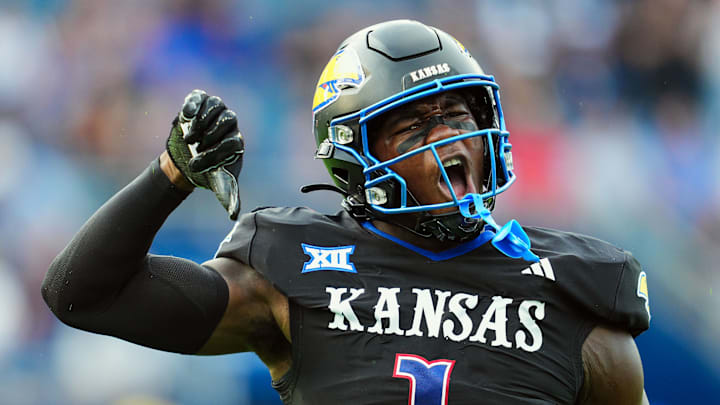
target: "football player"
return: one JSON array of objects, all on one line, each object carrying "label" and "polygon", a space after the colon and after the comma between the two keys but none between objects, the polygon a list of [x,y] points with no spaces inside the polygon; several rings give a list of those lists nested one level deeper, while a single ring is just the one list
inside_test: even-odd
[{"label": "football player", "polygon": [[448,33],[415,21],[399,20],[378,24],[357,32],[342,43],[320,76],[313,102],[316,157],[325,163],[335,184],[307,186],[304,191],[333,190],[343,194],[343,210],[330,216],[305,208],[263,208],[240,216],[214,258],[201,265],[181,258],[148,254],[149,245],[166,218],[196,186],[212,189],[234,219],[239,209],[237,182],[244,151],[236,116],[220,99],[197,89],[188,95],[173,125],[166,150],[146,171],[101,207],[53,262],[42,287],[44,299],[59,319],[72,327],[117,337],[160,350],[191,354],[216,354],[254,351],[266,365],[285,404],[361,404],[394,403],[425,404],[647,404],[640,357],[633,338],[648,328],[650,318],[646,275],[631,254],[595,238],[548,229],[521,226],[514,220],[502,226],[491,215],[497,196],[516,181],[497,83],[482,70],[465,47]]}]

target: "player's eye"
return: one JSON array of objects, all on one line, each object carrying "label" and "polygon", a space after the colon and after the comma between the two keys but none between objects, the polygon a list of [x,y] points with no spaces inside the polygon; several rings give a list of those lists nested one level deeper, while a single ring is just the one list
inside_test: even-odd
[{"label": "player's eye", "polygon": [[421,123],[416,123],[414,124],[410,125],[404,129],[407,131],[413,131],[422,127]]},{"label": "player's eye", "polygon": [[423,122],[418,120],[414,120],[414,121],[402,123],[398,126],[398,130],[393,134],[398,135],[403,134],[405,133],[414,131],[419,129],[423,126]]},{"label": "player's eye", "polygon": [[463,105],[465,104],[455,103],[447,108],[444,115],[450,118],[464,118],[470,115],[470,110]]}]

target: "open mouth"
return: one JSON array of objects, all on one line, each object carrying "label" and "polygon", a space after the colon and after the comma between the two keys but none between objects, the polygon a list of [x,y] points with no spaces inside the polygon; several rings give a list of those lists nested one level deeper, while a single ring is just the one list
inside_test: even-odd
[{"label": "open mouth", "polygon": [[[456,197],[459,199],[465,196],[468,192],[472,192],[471,188],[473,188],[468,178],[468,173],[467,166],[461,157],[453,157],[443,161],[443,168],[444,168]],[[446,193],[449,200],[451,200],[452,196],[447,183],[441,175],[439,179],[440,188]]]}]

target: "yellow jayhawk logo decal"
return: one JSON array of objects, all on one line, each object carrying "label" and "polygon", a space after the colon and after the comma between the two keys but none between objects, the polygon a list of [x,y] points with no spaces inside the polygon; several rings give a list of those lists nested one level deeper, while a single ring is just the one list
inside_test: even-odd
[{"label": "yellow jayhawk logo decal", "polygon": [[313,103],[313,113],[317,112],[331,104],[338,99],[342,90],[351,87],[358,88],[362,86],[365,80],[365,75],[356,52],[351,48],[345,48],[338,51],[329,61],[322,73],[316,87]]},{"label": "yellow jayhawk logo decal", "polygon": [[452,37],[455,42],[460,49],[462,53],[466,55],[468,57],[472,58],[472,56],[469,51],[460,41],[453,37]]},{"label": "yellow jayhawk logo decal", "polygon": [[645,308],[648,314],[649,319],[650,317],[649,296],[647,282],[647,277],[644,271],[640,273],[638,280],[637,292],[637,296],[645,300]]}]

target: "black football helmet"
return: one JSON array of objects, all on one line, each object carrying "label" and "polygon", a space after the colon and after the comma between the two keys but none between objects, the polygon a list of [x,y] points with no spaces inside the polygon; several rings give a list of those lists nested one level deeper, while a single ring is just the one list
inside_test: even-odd
[{"label": "black football helmet", "polygon": [[[511,152],[499,97],[499,87],[492,76],[486,75],[467,49],[451,35],[416,21],[396,20],[370,26],[352,35],[341,44],[321,74],[313,99],[313,121],[317,150],[315,157],[323,160],[336,186],[346,195],[342,205],[356,217],[388,219],[393,214],[417,213],[418,221],[413,231],[423,236],[462,241],[476,236],[482,229],[482,222],[496,225],[490,215],[496,195],[508,189],[515,180]],[[424,97],[451,90],[458,90],[465,94],[479,129],[413,149],[393,159],[384,162],[373,156],[368,140],[368,123],[393,109]],[[485,149],[485,168],[483,190],[478,194],[456,195],[435,148],[471,137],[483,137]],[[422,204],[414,198],[404,179],[389,167],[419,153],[433,153],[453,199],[439,204]],[[456,210],[448,214],[433,215],[429,211],[455,206]]]}]

